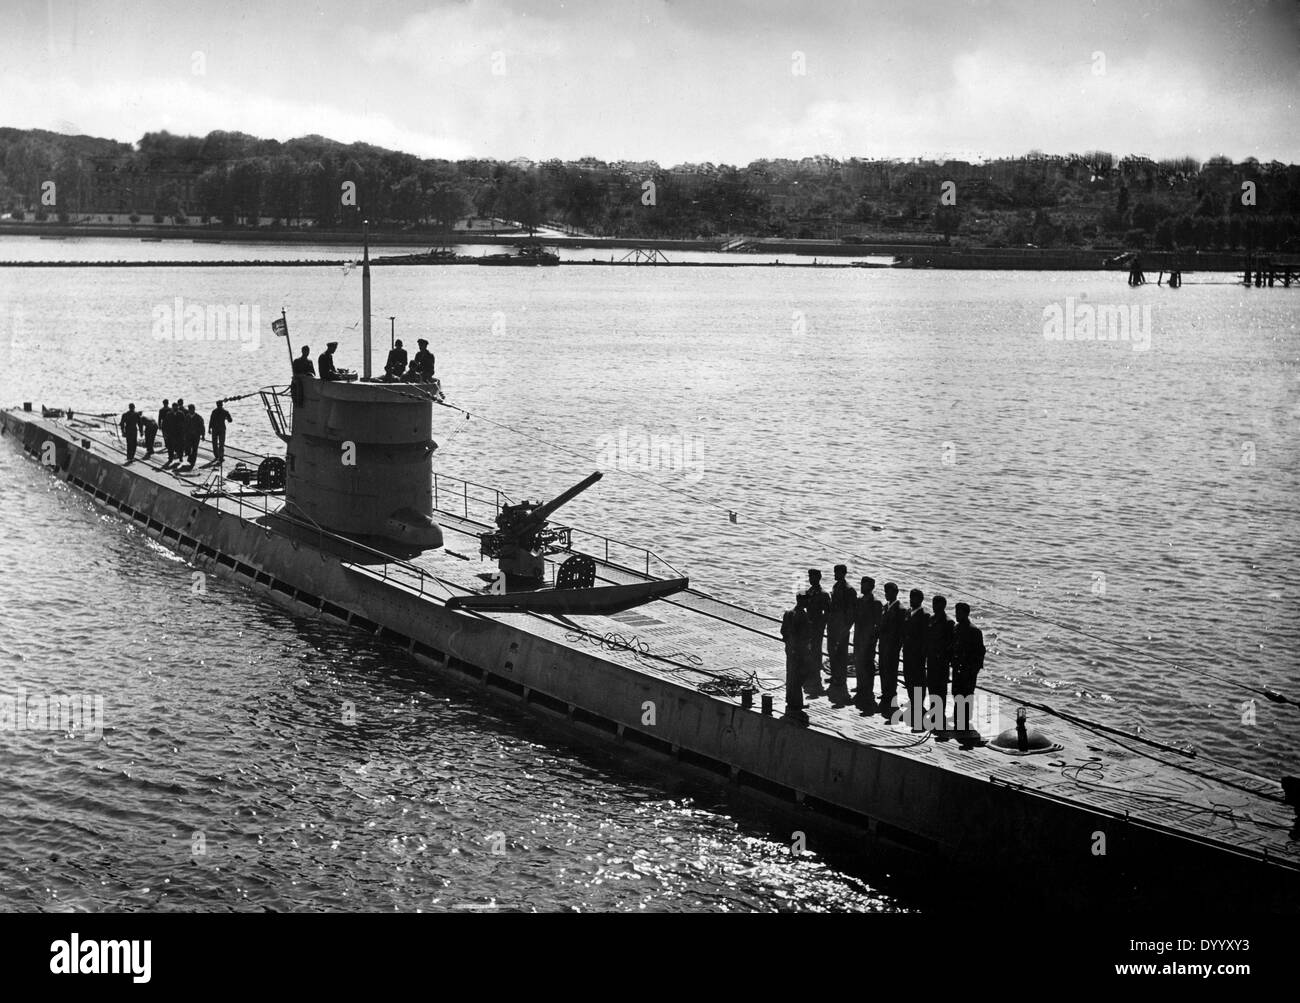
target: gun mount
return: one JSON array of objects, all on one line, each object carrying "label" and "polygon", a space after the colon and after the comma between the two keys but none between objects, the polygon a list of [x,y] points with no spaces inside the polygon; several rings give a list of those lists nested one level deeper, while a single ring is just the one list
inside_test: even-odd
[{"label": "gun mount", "polygon": [[498,560],[498,566],[509,581],[519,585],[536,587],[543,582],[545,574],[545,556],[570,547],[570,529],[562,527],[551,527],[546,523],[550,515],[602,478],[602,473],[595,472],[548,502],[528,501],[503,506],[496,518],[497,530],[480,534],[481,555]]}]

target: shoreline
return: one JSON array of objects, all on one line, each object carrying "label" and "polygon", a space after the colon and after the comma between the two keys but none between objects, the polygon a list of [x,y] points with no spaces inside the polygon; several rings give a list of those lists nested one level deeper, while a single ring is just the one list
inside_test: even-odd
[{"label": "shoreline", "polygon": [[[844,243],[838,241],[765,238],[686,239],[553,236],[530,237],[523,233],[370,233],[371,247],[431,248],[464,245],[514,245],[531,239],[552,247],[570,249],[684,251],[822,258],[892,257],[898,259],[892,267],[955,270],[1009,270],[1082,271],[1119,270],[1122,266],[1105,263],[1126,251],[1122,248],[1010,248],[946,246],[938,242],[899,242]],[[123,226],[8,222],[0,223],[0,237],[19,236],[47,239],[105,238],[137,242],[186,241],[193,243],[328,245],[356,248],[362,236],[356,231],[320,230],[260,230],[152,225]],[[1250,259],[1245,251],[1180,251],[1146,250],[1140,252],[1144,272],[1170,271],[1176,264],[1182,272],[1241,272]],[[774,262],[613,262],[565,260],[561,264],[669,267],[772,267]],[[145,266],[163,264],[156,262],[50,262],[0,262],[0,267]],[[166,262],[171,265],[341,265],[355,258],[326,261]],[[797,267],[891,267],[886,265],[824,263],[815,263],[798,262]],[[1297,256],[1277,253],[1274,257],[1284,262]],[[382,264],[431,264],[424,262],[386,262]],[[1259,255],[1258,261],[1270,261],[1270,255]],[[778,267],[796,267],[796,263],[782,263]]]}]

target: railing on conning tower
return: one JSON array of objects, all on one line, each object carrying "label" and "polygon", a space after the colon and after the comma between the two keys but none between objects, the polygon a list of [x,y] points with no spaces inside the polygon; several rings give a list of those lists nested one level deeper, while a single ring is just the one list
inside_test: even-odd
[{"label": "railing on conning tower", "polygon": [[264,388],[258,391],[272,428],[276,435],[283,441],[288,441],[290,437],[288,425],[285,419],[281,399],[290,394],[291,388],[287,386],[282,388],[273,386]]},{"label": "railing on conning tower", "polygon": [[[606,565],[647,577],[666,571],[673,577],[684,577],[679,571],[652,550],[601,534],[552,522],[551,527],[567,531],[570,543],[559,550],[564,553],[582,553],[602,560]],[[514,499],[501,489],[445,474],[435,472],[433,479],[433,506],[436,511],[493,527],[503,503],[514,503]]]}]

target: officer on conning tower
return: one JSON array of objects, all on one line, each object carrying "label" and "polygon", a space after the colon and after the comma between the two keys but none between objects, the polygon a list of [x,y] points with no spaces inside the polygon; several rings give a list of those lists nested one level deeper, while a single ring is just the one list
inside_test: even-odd
[{"label": "officer on conning tower", "polygon": [[394,346],[389,352],[385,368],[385,375],[391,379],[401,379],[405,372],[408,361],[408,354],[404,348],[401,340],[397,339]]},{"label": "officer on conning tower", "polygon": [[303,344],[299,358],[293,360],[292,366],[292,370],[295,375],[314,376],[316,375],[315,367],[310,358],[310,346]]},{"label": "officer on conning tower", "polygon": [[435,370],[435,356],[428,351],[428,341],[424,339],[418,339],[419,349],[411,363],[407,378],[411,382],[430,382],[433,378]]},{"label": "officer on conning tower", "polygon": [[328,342],[326,350],[318,357],[318,364],[319,378],[324,381],[338,380],[338,371],[334,365],[333,354],[337,347],[338,342]]}]

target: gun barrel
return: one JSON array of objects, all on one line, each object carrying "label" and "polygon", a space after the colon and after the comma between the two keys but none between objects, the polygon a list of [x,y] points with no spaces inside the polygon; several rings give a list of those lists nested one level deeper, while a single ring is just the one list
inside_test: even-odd
[{"label": "gun barrel", "polygon": [[539,523],[545,521],[555,511],[591,486],[603,477],[603,473],[598,471],[593,473],[583,480],[560,494],[550,501],[534,510],[532,514],[532,521]]}]

